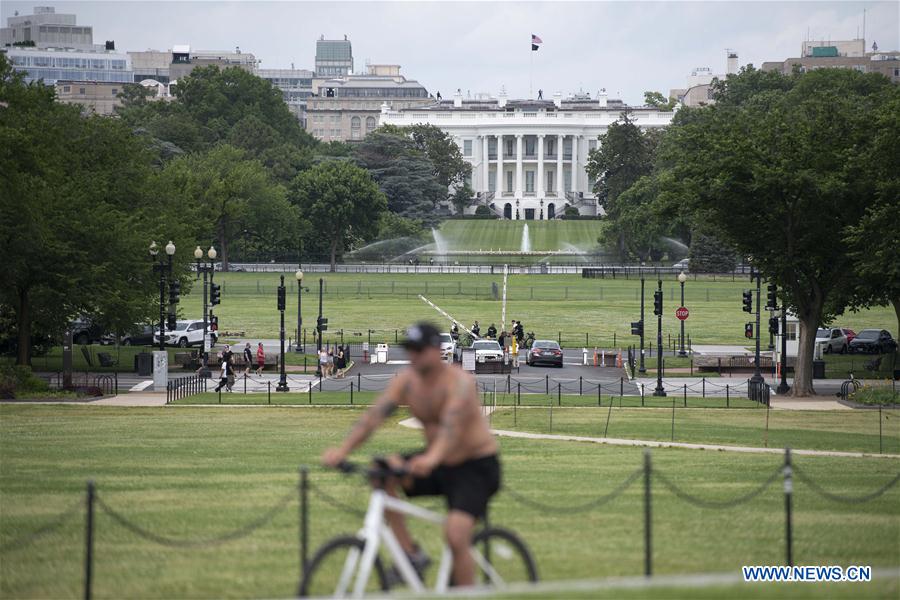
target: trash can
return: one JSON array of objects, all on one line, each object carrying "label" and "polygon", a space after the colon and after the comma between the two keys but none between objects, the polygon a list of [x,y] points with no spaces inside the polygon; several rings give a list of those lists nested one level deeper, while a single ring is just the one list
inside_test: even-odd
[{"label": "trash can", "polygon": [[376,345],[376,360],[375,362],[384,364],[387,363],[388,358],[388,345],[383,343]]},{"label": "trash can", "polygon": [[813,379],[825,379],[825,364],[826,364],[824,360],[813,360]]},{"label": "trash can", "polygon": [[142,352],[135,355],[134,359],[135,363],[135,370],[139,376],[146,377],[152,376],[153,372],[153,354],[146,352]]}]

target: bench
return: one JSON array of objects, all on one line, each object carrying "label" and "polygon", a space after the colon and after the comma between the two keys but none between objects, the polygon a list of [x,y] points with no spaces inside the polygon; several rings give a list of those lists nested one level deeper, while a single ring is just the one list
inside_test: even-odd
[{"label": "bench", "polygon": [[117,365],[118,361],[112,359],[111,355],[109,353],[101,352],[97,354],[97,356],[101,367],[113,367]]},{"label": "bench", "polygon": [[881,356],[866,362],[864,365],[865,370],[873,372],[881,370],[880,369],[883,357]]}]

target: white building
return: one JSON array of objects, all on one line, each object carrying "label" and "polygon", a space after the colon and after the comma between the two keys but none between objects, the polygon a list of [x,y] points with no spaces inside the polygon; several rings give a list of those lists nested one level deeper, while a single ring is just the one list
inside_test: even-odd
[{"label": "white building", "polygon": [[78,25],[76,21],[76,15],[56,13],[54,7],[42,6],[36,6],[32,15],[19,15],[17,11],[14,16],[7,18],[7,27],[0,28],[0,46],[11,46],[15,44],[24,45],[40,48],[71,48],[83,50],[94,50],[92,27],[87,25]]},{"label": "white building", "polygon": [[598,138],[628,108],[638,125],[645,128],[666,127],[675,113],[644,107],[626,107],[620,100],[610,100],[601,92],[595,100],[584,94],[564,100],[558,92],[552,100],[507,100],[504,93],[498,98],[463,99],[458,91],[454,99],[406,109],[394,109],[386,105],[382,106],[381,123],[402,126],[418,124],[433,124],[452,136],[473,168],[470,185],[477,195],[466,212],[471,214],[481,203],[505,219],[545,220],[560,217],[567,206],[575,206],[581,215],[597,215],[600,210],[585,168],[589,152],[598,146]]},{"label": "white building", "polygon": [[47,85],[54,85],[59,80],[127,83],[133,80],[131,61],[127,54],[109,50],[46,49],[31,47],[10,47],[2,49],[15,70],[25,72],[25,78],[27,82],[42,80]]}]

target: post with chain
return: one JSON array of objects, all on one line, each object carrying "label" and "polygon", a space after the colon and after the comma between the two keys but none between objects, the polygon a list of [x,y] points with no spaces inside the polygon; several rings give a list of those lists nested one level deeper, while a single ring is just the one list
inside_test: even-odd
[{"label": "post with chain", "polygon": [[92,596],[93,562],[94,528],[95,486],[94,481],[88,480],[87,485],[85,531],[85,552],[84,575],[84,600],[90,600]]},{"label": "post with chain", "polygon": [[652,533],[651,528],[652,524],[651,511],[651,456],[649,448],[644,450],[644,575],[649,578],[652,574]]},{"label": "post with chain", "polygon": [[676,400],[673,395],[672,401],[672,405],[671,426],[671,441],[674,441],[674,434],[675,416]]},{"label": "post with chain", "polygon": [[882,406],[880,405],[878,406],[879,422],[879,453],[882,454],[883,452],[882,429]]},{"label": "post with chain", "polygon": [[521,383],[517,381],[517,392],[516,403],[517,405],[521,405]]},{"label": "post with chain", "polygon": [[308,499],[309,488],[308,473],[308,469],[305,465],[300,467],[300,516],[300,565],[301,581],[304,578],[308,564],[308,543],[309,535],[308,526],[309,522]]},{"label": "post with chain", "polygon": [[786,561],[788,566],[793,566],[792,539],[793,535],[792,526],[792,508],[793,478],[790,448],[785,448],[785,459],[783,471],[784,477],[785,512],[786,524]]}]

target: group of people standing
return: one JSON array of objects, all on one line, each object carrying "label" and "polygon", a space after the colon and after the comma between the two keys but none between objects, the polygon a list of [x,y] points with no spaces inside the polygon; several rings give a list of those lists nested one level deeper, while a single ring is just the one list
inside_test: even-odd
[{"label": "group of people standing", "polygon": [[349,346],[339,345],[333,350],[326,347],[321,348],[318,353],[318,358],[320,367],[323,377],[335,376],[337,378],[343,378],[350,361],[350,357]]}]

